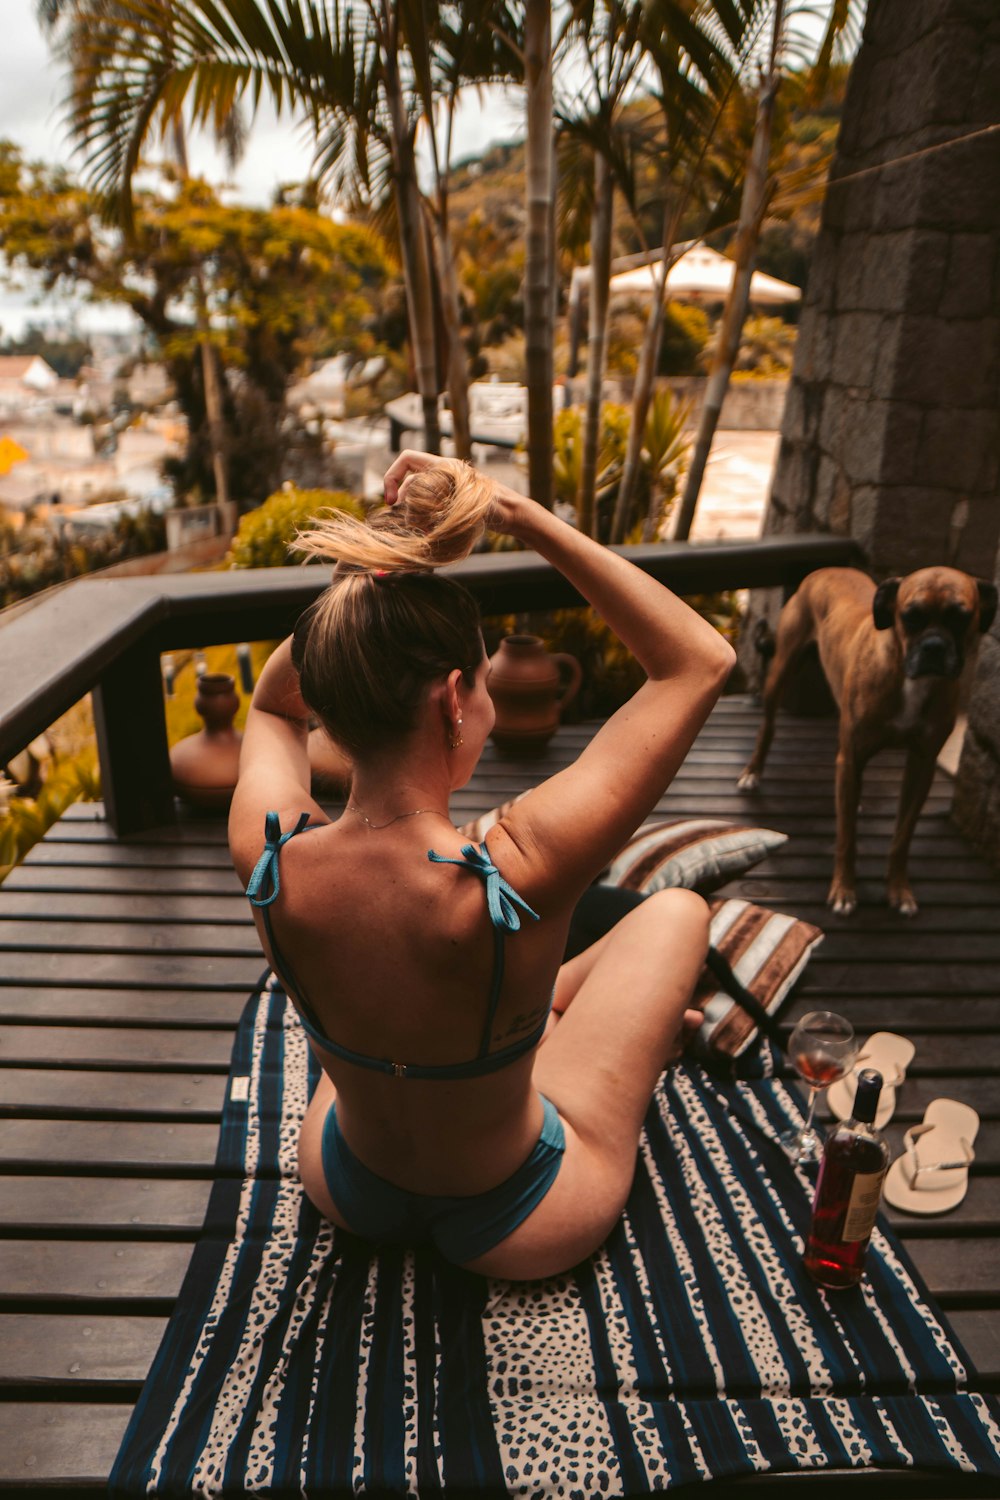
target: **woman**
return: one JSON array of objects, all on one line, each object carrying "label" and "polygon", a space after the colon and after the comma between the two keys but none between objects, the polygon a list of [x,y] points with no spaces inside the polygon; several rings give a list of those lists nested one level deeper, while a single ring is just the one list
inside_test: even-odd
[{"label": "woman", "polygon": [[[251,703],[230,823],[232,857],[253,901],[264,946],[300,1012],[324,1073],[306,1114],[299,1146],[300,1177],[313,1204],[334,1223],[376,1240],[432,1240],[446,1257],[474,1272],[515,1279],[547,1276],[573,1266],[600,1245],[622,1211],[632,1179],[641,1124],[659,1074],[699,1015],[686,1009],[707,948],[706,903],[686,890],[663,892],[636,907],[595,945],[561,965],[570,916],[581,895],[652,808],[680,765],[730,671],[734,653],[716,631],[661,585],[525,498],[455,462],[406,451],[385,475],[386,507],[368,524],[334,516],[300,539],[302,550],[339,560],[333,583],[267,663]],[[467,591],[433,570],[468,553],[486,526],[532,547],[565,575],[638,658],[649,680],[597,733],[576,762],[521,799],[478,848],[465,844],[449,820],[449,796],[471,778],[494,718],[478,615]],[[311,711],[354,761],[348,809],[332,822],[311,796],[306,730]]]}]

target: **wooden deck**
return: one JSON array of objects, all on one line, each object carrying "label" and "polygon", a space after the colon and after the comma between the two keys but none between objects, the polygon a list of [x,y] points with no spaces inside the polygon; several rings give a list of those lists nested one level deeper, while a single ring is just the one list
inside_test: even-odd
[{"label": "wooden deck", "polygon": [[[233,1028],[263,964],[245,902],[228,862],[223,822],[190,819],[169,830],[118,842],[95,806],[77,806],[0,888],[0,1378],[0,1489],[49,1495],[67,1488],[101,1488],[173,1304],[207,1203]],[[937,1221],[891,1214],[926,1282],[945,1309],[989,1388],[1000,1389],[1000,878],[976,857],[948,822],[949,784],[940,774],[916,834],[912,869],[921,915],[907,922],[880,904],[900,763],[888,755],[869,768],[861,829],[861,909],[850,919],[833,919],[824,906],[832,851],[834,727],[830,721],[781,720],[761,794],[737,794],[734,782],[752,744],[759,713],[747,699],[721,702],[661,806],[662,812],[748,817],[792,835],[784,850],[728,890],[818,922],[828,933],[786,1016],[825,1005],[848,1014],[862,1036],[875,1029],[903,1030],[918,1048],[889,1133],[897,1151],[904,1126],[921,1118],[927,1101],[942,1094],[974,1104],[983,1119],[969,1192],[961,1208]],[[488,751],[471,787],[457,799],[457,816],[473,816],[549,774],[575,755],[592,729],[563,728],[547,756],[533,763],[503,761]]]}]

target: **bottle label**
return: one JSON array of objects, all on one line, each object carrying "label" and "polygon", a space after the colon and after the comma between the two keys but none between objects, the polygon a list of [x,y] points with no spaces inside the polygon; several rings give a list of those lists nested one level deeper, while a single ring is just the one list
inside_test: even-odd
[{"label": "bottle label", "polygon": [[859,1174],[855,1177],[852,1187],[841,1238],[844,1243],[854,1243],[867,1240],[872,1231],[880,1202],[882,1182],[885,1175],[885,1168],[876,1172]]}]

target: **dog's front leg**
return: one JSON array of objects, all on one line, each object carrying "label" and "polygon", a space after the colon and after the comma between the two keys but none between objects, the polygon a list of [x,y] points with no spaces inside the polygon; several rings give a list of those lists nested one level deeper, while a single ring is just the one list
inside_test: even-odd
[{"label": "dog's front leg", "polygon": [[864,762],[859,755],[856,744],[842,733],[836,763],[836,838],[834,872],[826,903],[838,914],[847,915],[853,912],[857,905],[855,868],[856,864],[856,826]]},{"label": "dog's front leg", "polygon": [[936,748],[926,742],[913,745],[908,750],[900,792],[897,820],[889,855],[888,868],[888,904],[905,916],[916,915],[918,906],[908,882],[908,860],[910,846],[916,823],[933,781],[936,761]]}]

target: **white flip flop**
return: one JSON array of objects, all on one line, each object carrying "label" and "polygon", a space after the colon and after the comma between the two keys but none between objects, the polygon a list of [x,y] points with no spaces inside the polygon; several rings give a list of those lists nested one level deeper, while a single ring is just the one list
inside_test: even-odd
[{"label": "white flip flop", "polygon": [[904,1135],[904,1153],[892,1165],[885,1179],[884,1197],[893,1207],[914,1214],[944,1213],[956,1207],[965,1196],[968,1185],[968,1169],[974,1158],[973,1144],[980,1124],[978,1113],[967,1104],[940,1097],[928,1104],[922,1124],[909,1128]]},{"label": "white flip flop", "polygon": [[882,1129],[891,1119],[895,1106],[895,1092],[905,1078],[907,1069],[915,1054],[914,1044],[905,1037],[889,1032],[875,1032],[864,1045],[856,1058],[853,1072],[830,1086],[827,1093],[827,1104],[837,1119],[846,1120],[852,1116],[859,1071],[865,1068],[877,1070],[882,1076],[883,1084],[875,1120],[875,1128]]}]

